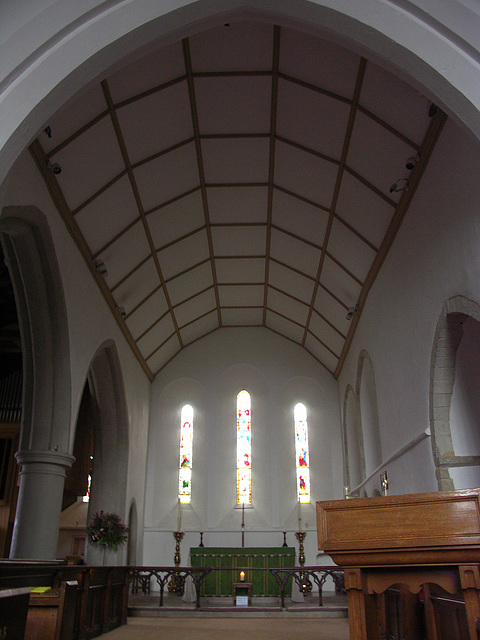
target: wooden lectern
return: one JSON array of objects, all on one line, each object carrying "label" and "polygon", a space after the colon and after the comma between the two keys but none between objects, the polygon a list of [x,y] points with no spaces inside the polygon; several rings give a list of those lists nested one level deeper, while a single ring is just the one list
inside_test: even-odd
[{"label": "wooden lectern", "polygon": [[405,495],[373,498],[317,502],[318,547],[330,556],[345,572],[345,586],[347,591],[351,640],[373,640],[391,637],[404,637],[410,640],[478,640],[477,627],[480,623],[480,489]]}]

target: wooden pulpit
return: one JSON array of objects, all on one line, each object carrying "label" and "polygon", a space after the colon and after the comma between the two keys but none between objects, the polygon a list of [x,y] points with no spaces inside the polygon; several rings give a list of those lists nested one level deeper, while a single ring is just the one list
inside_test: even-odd
[{"label": "wooden pulpit", "polygon": [[[344,568],[348,603],[351,640],[373,640],[396,636],[416,640],[478,640],[477,625],[480,621],[480,489],[405,495],[373,498],[317,502],[318,548],[331,556],[335,563]],[[395,611],[390,610],[388,603],[396,595]]]}]

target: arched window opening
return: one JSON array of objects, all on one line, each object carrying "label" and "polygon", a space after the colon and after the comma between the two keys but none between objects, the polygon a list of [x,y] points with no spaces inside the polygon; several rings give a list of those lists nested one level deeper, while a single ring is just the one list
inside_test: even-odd
[{"label": "arched window opening", "polygon": [[307,416],[307,411],[305,405],[297,403],[294,408],[295,440],[296,462],[297,492],[297,498],[300,503],[310,503],[310,484],[309,461],[308,431]]},{"label": "arched window opening", "polygon": [[237,504],[251,504],[251,401],[250,394],[246,391],[242,389],[237,396]]},{"label": "arched window opening", "polygon": [[182,504],[190,504],[191,500],[192,480],[192,464],[193,442],[193,422],[194,412],[192,406],[187,404],[181,409],[181,424],[180,447],[179,476],[179,499]]}]

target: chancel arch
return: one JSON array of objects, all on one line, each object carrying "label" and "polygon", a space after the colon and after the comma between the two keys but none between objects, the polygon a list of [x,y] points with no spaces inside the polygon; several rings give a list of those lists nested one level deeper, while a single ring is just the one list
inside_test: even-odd
[{"label": "chancel arch", "polygon": [[446,301],[439,318],[435,332],[431,363],[430,408],[430,421],[433,453],[439,490],[449,490],[476,487],[480,482],[480,422],[478,418],[480,403],[480,367],[478,358],[480,333],[480,304],[461,296],[456,296]]}]

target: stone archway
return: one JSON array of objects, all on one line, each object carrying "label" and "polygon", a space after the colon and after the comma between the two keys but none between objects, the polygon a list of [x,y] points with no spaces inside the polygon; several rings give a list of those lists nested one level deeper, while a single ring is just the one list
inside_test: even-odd
[{"label": "stone archway", "polygon": [[463,324],[468,317],[480,322],[480,305],[462,296],[456,296],[446,301],[444,305],[438,321],[434,337],[431,360],[430,407],[430,419],[432,450],[435,465],[437,481],[439,490],[455,490],[455,485],[450,472],[453,467],[480,466],[480,456],[463,456],[455,455],[450,419],[450,412],[455,381],[457,352],[463,336]]},{"label": "stone archway", "polygon": [[[88,383],[91,395],[94,439],[91,492],[89,507],[89,521],[92,514],[101,510],[116,513],[125,521],[129,438],[128,431],[128,417],[123,379],[116,347],[113,341],[107,341],[97,352],[92,361],[88,376]],[[121,564],[124,558],[124,548],[104,555],[103,550],[87,543],[86,556],[88,564]]]},{"label": "stone archway", "polygon": [[15,294],[22,342],[23,370],[22,415],[19,451],[15,454],[21,468],[19,494],[10,553],[10,557],[46,560],[55,558],[66,469],[70,467],[74,459],[70,452],[71,397],[70,356],[67,317],[62,283],[52,238],[46,219],[40,211],[33,207],[8,207],[3,209],[0,221],[0,235]]}]

